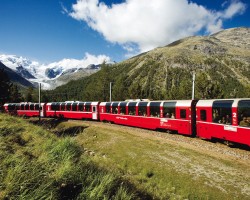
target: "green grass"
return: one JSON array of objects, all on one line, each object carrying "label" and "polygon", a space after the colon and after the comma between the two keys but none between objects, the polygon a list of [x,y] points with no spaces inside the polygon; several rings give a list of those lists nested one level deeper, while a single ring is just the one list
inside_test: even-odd
[{"label": "green grass", "polygon": [[[79,143],[95,152],[95,156],[92,157],[92,160],[102,166],[110,169],[114,168],[119,169],[127,180],[136,186],[139,190],[144,191],[154,198],[159,199],[248,199],[250,195],[242,192],[241,187],[235,185],[239,182],[247,187],[249,180],[248,166],[232,161],[225,160],[207,155],[190,149],[185,148],[177,144],[172,144],[161,141],[161,139],[154,139],[155,136],[144,138],[136,135],[136,129],[134,135],[130,132],[104,127],[101,128],[96,125],[85,130],[83,134],[78,135],[77,139]],[[243,176],[247,175],[244,179],[233,174],[236,172]]]},{"label": "green grass", "polygon": [[22,119],[0,114],[0,199],[94,199],[135,199],[138,192],[134,190],[132,186],[128,184],[124,184],[119,174],[110,172],[95,165],[88,157],[84,155],[82,147],[78,145],[73,137],[58,137],[50,132],[44,130],[40,127],[32,125]]},{"label": "green grass", "polygon": [[43,119],[41,123],[34,119],[23,120],[23,119],[0,114],[0,199],[117,199],[204,199],[250,199],[250,194],[248,189],[249,177],[249,166],[233,160],[218,158],[202,152],[186,148],[175,142],[167,142],[150,134],[152,133],[138,135],[135,129],[124,129],[119,127],[109,126],[99,123],[91,123],[79,121],[63,121],[52,119]]}]

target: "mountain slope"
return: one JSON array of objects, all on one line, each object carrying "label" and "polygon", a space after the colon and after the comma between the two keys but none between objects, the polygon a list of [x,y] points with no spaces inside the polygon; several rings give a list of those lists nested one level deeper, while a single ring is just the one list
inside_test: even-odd
[{"label": "mountain slope", "polygon": [[[107,58],[109,61],[109,58],[101,55],[96,57],[87,53],[85,58],[81,60],[71,59],[64,59],[58,62],[54,62],[49,64],[41,64],[35,61],[32,61],[26,58],[20,56],[12,55],[0,55],[0,61],[6,66],[24,78],[30,81],[36,86],[38,82],[43,84],[43,88],[50,89],[54,88],[57,86],[67,83],[68,81],[87,76],[96,72],[99,70],[99,63],[103,62]],[[97,64],[93,66],[92,62]]]},{"label": "mountain slope", "polygon": [[79,100],[100,100],[109,100],[103,93],[108,93],[109,85],[109,81],[113,81],[113,100],[121,100],[127,98],[141,98],[164,99],[191,99],[192,78],[192,74],[196,73],[196,98],[222,98],[245,97],[250,97],[250,29],[248,28],[235,28],[225,30],[209,36],[197,36],[185,38],[174,42],[164,47],[160,47],[148,52],[139,55],[110,67],[109,70],[110,77],[103,78],[103,70],[87,78],[78,82],[76,81],[65,86],[55,91],[65,92],[65,90],[71,91],[72,95],[76,90],[77,96],[67,96],[67,98],[76,98]]},{"label": "mountain slope", "polygon": [[22,86],[27,87],[33,87],[33,84],[15,72],[11,69],[7,67],[2,63],[0,61],[0,69],[4,69],[4,70],[7,74],[10,80],[10,81]]}]

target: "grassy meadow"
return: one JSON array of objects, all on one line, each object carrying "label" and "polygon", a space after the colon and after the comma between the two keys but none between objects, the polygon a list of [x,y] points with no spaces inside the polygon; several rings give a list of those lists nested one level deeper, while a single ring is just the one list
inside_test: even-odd
[{"label": "grassy meadow", "polygon": [[82,121],[61,121],[54,119],[43,119],[40,125],[36,119],[25,119],[13,117],[0,113],[0,199],[118,199],[206,199],[250,199],[249,179],[250,181],[249,164],[230,159],[208,154],[205,150],[196,150],[182,144],[151,135],[151,131],[138,132],[138,129],[132,129],[120,126]]}]

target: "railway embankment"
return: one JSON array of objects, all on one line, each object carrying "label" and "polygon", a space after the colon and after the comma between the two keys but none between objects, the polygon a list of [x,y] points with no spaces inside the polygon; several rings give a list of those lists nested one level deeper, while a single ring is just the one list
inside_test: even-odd
[{"label": "railway embankment", "polygon": [[0,114],[0,199],[36,198],[71,199],[183,199],[250,199],[250,188],[249,184],[250,178],[249,166],[250,162],[250,152],[248,148],[234,147],[229,147],[220,143],[213,143],[196,138],[192,138],[179,135],[134,128],[99,122],[70,120],[44,119],[40,122],[36,119],[23,119]]}]

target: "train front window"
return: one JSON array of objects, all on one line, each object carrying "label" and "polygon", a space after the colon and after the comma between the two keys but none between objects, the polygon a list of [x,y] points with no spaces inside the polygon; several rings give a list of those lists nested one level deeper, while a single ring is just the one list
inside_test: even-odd
[{"label": "train front window", "polygon": [[128,105],[128,114],[131,115],[136,115],[136,106],[137,102],[130,102]]},{"label": "train front window", "polygon": [[150,105],[150,116],[153,117],[160,117],[160,106],[161,102],[151,102]]},{"label": "train front window", "polygon": [[163,107],[163,117],[168,118],[175,118],[176,102],[164,102]]},{"label": "train front window", "polygon": [[224,100],[220,101],[215,101],[213,102],[212,111],[212,115],[213,121],[214,123],[227,124],[229,125],[232,124],[232,106],[233,100]]},{"label": "train front window", "polygon": [[148,102],[140,102],[138,105],[138,115],[141,116],[147,116],[147,106]]},{"label": "train front window", "polygon": [[241,100],[240,102],[239,100],[238,107],[238,125],[241,126],[250,127],[250,100]]},{"label": "train front window", "polygon": [[120,113],[121,115],[125,115],[126,113],[126,104],[128,103],[124,102],[121,102],[120,105]]}]

